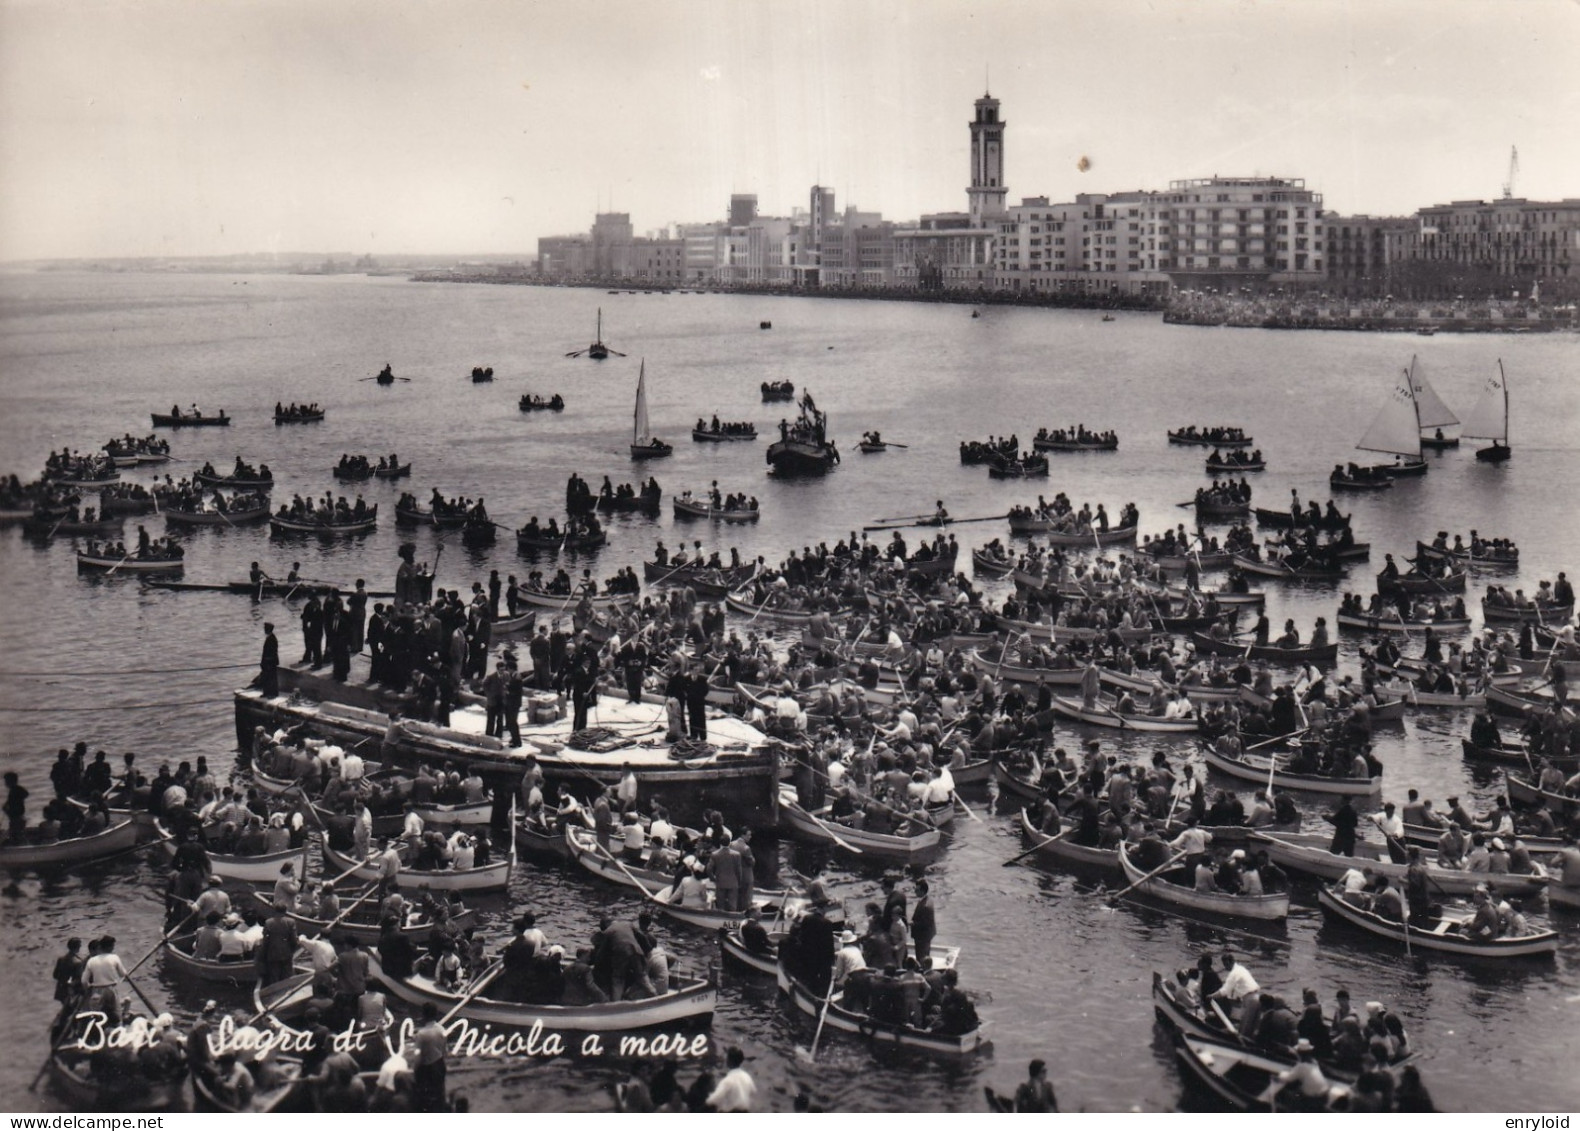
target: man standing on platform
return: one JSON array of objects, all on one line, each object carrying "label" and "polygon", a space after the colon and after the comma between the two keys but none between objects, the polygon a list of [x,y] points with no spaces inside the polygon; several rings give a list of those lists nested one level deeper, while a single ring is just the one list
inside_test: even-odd
[{"label": "man standing on platform", "polygon": [[271,623],[264,623],[265,635],[260,663],[260,671],[256,684],[264,698],[272,698],[279,695],[278,671],[279,667],[279,647],[275,632],[275,626]]},{"label": "man standing on platform", "polygon": [[354,656],[362,652],[365,642],[368,597],[364,579],[358,578],[355,583],[354,591],[347,599],[350,635],[349,644],[349,653]]}]

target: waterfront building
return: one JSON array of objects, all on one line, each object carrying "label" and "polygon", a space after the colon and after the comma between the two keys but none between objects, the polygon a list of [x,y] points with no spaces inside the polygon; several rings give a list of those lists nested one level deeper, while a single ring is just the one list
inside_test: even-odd
[{"label": "waterfront building", "polygon": [[1393,293],[1405,259],[1413,253],[1416,242],[1409,237],[1418,230],[1418,221],[1412,217],[1339,216],[1329,212],[1324,217],[1326,247],[1327,291],[1344,297],[1383,297]]},{"label": "waterfront building", "polygon": [[1546,202],[1508,198],[1489,202],[1470,200],[1423,208],[1418,212],[1419,236],[1410,283],[1425,297],[1450,297],[1460,294],[1508,298],[1516,290],[1527,296],[1535,286],[1542,297],[1575,297],[1580,291],[1580,198]]}]

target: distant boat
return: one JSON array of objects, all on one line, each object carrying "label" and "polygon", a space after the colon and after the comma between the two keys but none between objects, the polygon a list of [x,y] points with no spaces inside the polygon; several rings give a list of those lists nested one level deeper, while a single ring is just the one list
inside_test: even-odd
[{"label": "distant boat", "polygon": [[1482,395],[1463,424],[1462,433],[1466,437],[1492,440],[1492,446],[1476,451],[1476,460],[1484,462],[1504,462],[1512,455],[1508,440],[1508,394],[1506,378],[1500,358],[1498,363],[1499,373],[1497,377],[1489,378],[1483,389]]},{"label": "distant boat", "polygon": [[598,307],[595,337],[594,341],[587,349],[568,352],[565,356],[574,358],[585,354],[590,358],[596,360],[603,360],[612,355],[622,357],[627,356],[619,351],[612,350],[603,343],[601,337],[601,308]]},{"label": "distant boat", "polygon": [[649,419],[645,385],[645,359],[643,359],[639,372],[634,413],[633,440],[630,446],[632,459],[660,458],[672,454],[672,446],[652,436]]},{"label": "distant boat", "polygon": [[1442,449],[1457,448],[1460,441],[1458,435],[1448,436],[1443,433],[1443,428],[1459,424],[1459,420],[1441,399],[1422,371],[1417,358],[1413,356],[1409,374],[1409,378],[1416,403],[1422,435],[1421,444],[1423,448]]},{"label": "distant boat", "polygon": [[795,423],[781,422],[781,439],[768,447],[765,459],[777,475],[823,475],[840,461],[839,453],[827,434],[827,415],[817,408],[809,393],[803,392],[800,404],[800,413]]}]

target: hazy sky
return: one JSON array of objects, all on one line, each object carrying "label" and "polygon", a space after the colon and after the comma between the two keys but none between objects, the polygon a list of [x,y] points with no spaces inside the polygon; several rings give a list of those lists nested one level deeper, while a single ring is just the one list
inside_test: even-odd
[{"label": "hazy sky", "polygon": [[1173,178],[1255,173],[1302,177],[1341,213],[1405,214],[1426,203],[1499,195],[1512,144],[1521,150],[1517,193],[1537,200],[1580,196],[1580,6],[1572,0],[822,0],[515,0],[150,0],[0,0],[0,259],[65,256],[194,255],[256,251],[531,252],[538,236],[586,229],[597,206],[630,212],[638,233],[674,222],[722,218],[730,191],[757,191],[764,213],[787,214],[819,179],[848,202],[899,219],[966,206],[968,122],[990,67],[992,93],[1003,101],[1009,197],[1164,187]]}]

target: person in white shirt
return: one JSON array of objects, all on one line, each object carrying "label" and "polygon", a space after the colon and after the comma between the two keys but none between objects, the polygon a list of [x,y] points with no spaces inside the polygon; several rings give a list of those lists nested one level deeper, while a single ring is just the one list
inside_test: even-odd
[{"label": "person in white shirt", "polygon": [[743,1068],[744,1054],[740,1048],[733,1046],[728,1049],[726,1060],[728,1071],[707,1100],[708,1107],[717,1112],[728,1112],[741,1113],[750,1112],[755,1099],[756,1085],[749,1073]]},{"label": "person in white shirt", "polygon": [[473,868],[475,857],[473,843],[470,837],[458,832],[450,841],[450,848],[451,868],[456,871],[465,871]]},{"label": "person in white shirt", "polygon": [[831,789],[838,787],[843,781],[848,771],[844,762],[836,758],[828,763],[827,773],[829,784]]},{"label": "person in white shirt", "polygon": [[[339,777],[342,782],[353,783],[361,781],[365,776],[365,761],[354,749],[341,756],[339,767]],[[323,753],[327,756],[333,748],[329,748]]]},{"label": "person in white shirt", "polygon": [[308,956],[315,974],[329,970],[335,963],[337,954],[333,944],[323,936],[301,937],[300,944],[301,948]]},{"label": "person in white shirt", "polygon": [[627,764],[616,790],[616,797],[622,809],[631,809],[636,806],[639,793],[639,785],[633,768]]},{"label": "person in white shirt", "polygon": [[676,831],[665,815],[660,812],[655,812],[648,830],[648,839],[656,843],[667,845],[675,839]]},{"label": "person in white shirt", "polygon": [[951,800],[955,789],[954,779],[947,767],[934,767],[932,780],[928,784],[926,795],[926,804],[940,804]]},{"label": "person in white shirt", "polygon": [[409,808],[405,814],[403,823],[402,838],[415,846],[421,841],[425,825],[421,816],[413,808]]},{"label": "person in white shirt", "polygon": [[1238,964],[1231,953],[1225,952],[1222,957],[1223,985],[1211,996],[1228,1002],[1240,1004],[1239,1026],[1242,1033],[1252,1032],[1259,1012],[1258,997],[1260,987],[1245,965]]},{"label": "person in white shirt", "polygon": [[832,985],[838,989],[850,974],[868,968],[854,932],[846,930],[840,937],[841,948],[837,953],[832,978]]},{"label": "person in white shirt", "polygon": [[81,980],[83,987],[90,990],[99,989],[113,985],[127,978],[127,973],[121,960],[114,952],[115,941],[112,936],[100,940],[99,952],[89,957],[82,971]]},{"label": "person in white shirt", "polygon": [[1396,813],[1396,805],[1392,802],[1386,802],[1382,812],[1373,814],[1372,819],[1391,847],[1398,843],[1402,851],[1402,839],[1405,834],[1404,822]]},{"label": "person in white shirt", "polygon": [[1212,834],[1192,824],[1181,832],[1170,844],[1175,851],[1186,856],[1196,856],[1204,854],[1212,839]]}]

